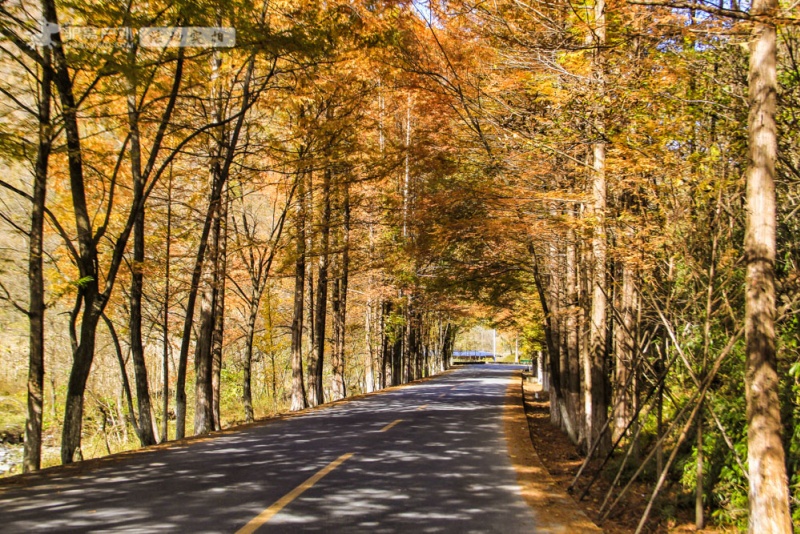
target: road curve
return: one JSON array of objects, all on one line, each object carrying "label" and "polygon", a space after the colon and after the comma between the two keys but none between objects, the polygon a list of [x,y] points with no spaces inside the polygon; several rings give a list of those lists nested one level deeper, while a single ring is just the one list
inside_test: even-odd
[{"label": "road curve", "polygon": [[25,486],[0,488],[0,532],[264,532],[287,533],[306,532],[433,533],[536,532],[534,514],[522,498],[504,434],[503,416],[506,393],[514,367],[488,365],[467,367],[424,382],[316,410],[300,416],[262,424],[209,439],[152,452],[115,457],[76,473],[58,471],[44,475]]}]

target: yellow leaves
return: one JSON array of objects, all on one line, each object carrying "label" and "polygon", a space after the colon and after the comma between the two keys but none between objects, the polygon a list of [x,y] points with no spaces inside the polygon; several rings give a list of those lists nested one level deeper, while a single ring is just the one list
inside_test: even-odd
[{"label": "yellow leaves", "polygon": [[557,55],[558,64],[566,70],[570,75],[589,78],[592,73],[592,65],[591,58],[586,51],[575,52],[569,51],[571,52],[562,52]]}]

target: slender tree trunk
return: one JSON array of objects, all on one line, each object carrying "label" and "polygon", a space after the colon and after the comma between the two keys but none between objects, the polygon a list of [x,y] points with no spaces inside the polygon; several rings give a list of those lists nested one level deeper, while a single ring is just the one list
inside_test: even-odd
[{"label": "slender tree trunk", "polygon": [[573,442],[580,445],[584,440],[582,418],[582,409],[580,401],[580,391],[581,387],[580,372],[579,338],[578,323],[578,283],[576,269],[577,258],[575,232],[571,230],[567,234],[566,253],[566,274],[565,279],[566,291],[565,330],[568,377],[566,388],[567,410],[571,419],[573,428]]},{"label": "slender tree trunk", "polygon": [[[316,367],[316,352],[314,348],[316,336],[315,321],[315,291],[314,262],[310,259],[314,256],[309,252],[313,251],[313,232],[307,232],[306,249],[306,281],[308,288],[306,306],[307,338],[308,352],[306,356],[306,376],[307,384],[306,393],[309,405],[314,405],[310,398],[315,393],[309,390],[316,390],[312,386],[314,378],[313,374]],[[313,199],[310,199],[309,206],[313,206]],[[310,221],[307,221],[307,226],[311,226]],[[309,190],[312,187],[310,183]]]},{"label": "slender tree trunk", "polygon": [[124,414],[123,405],[123,393],[121,389],[117,394],[117,411],[118,425],[122,429],[117,431],[117,439],[119,443],[127,443],[128,437],[127,422]]},{"label": "slender tree trunk", "polygon": [[270,349],[269,353],[272,369],[271,392],[273,403],[273,410],[276,414],[278,410],[277,395],[277,371],[275,357],[273,331],[272,302],[269,285],[266,286],[267,298],[267,321],[269,325],[269,329],[267,334],[269,337],[269,343]]},{"label": "slender tree trunk", "polygon": [[[104,313],[102,317],[108,329],[113,342],[118,363],[120,370],[122,391],[124,394],[129,414],[131,424],[137,435],[141,434],[140,428],[136,418],[131,390],[126,368],[126,363],[122,353],[121,343],[120,345],[119,337],[113,324]],[[123,424],[127,424],[124,418],[122,420]],[[127,442],[127,429],[125,435]]]},{"label": "slender tree trunk", "polygon": [[143,202],[145,184],[142,172],[142,161],[138,103],[134,68],[135,58],[132,46],[129,58],[129,67],[131,71],[127,76],[127,111],[130,136],[129,149],[134,202],[142,205],[135,215],[133,231],[133,256],[131,265],[130,312],[129,326],[131,355],[133,363],[138,405],[139,425],[139,437],[142,447],[156,444],[151,417],[151,402],[142,335],[143,268],[145,259],[145,208]]},{"label": "slender tree trunk", "polygon": [[[592,240],[594,275],[592,282],[592,292],[589,358],[584,362],[585,416],[587,447],[591,448],[600,437],[608,417],[608,407],[605,394],[607,319],[606,279],[606,238],[605,223],[606,195],[604,121],[604,112],[602,104],[597,104],[595,126],[597,138],[593,145],[592,188],[592,197],[593,201],[591,215],[594,220],[594,228]],[[594,30],[595,60],[595,80],[599,88],[597,96],[602,98],[604,79],[602,52],[606,36],[605,0],[597,0],[594,6],[595,26]],[[603,455],[610,447],[610,435],[606,432],[604,440],[597,448],[597,453]]]},{"label": "slender tree trunk", "polygon": [[[706,292],[705,318],[703,332],[703,348],[701,366],[697,381],[701,383],[705,380],[710,352],[712,316],[714,309],[714,285],[715,287],[717,253],[719,241],[719,234],[717,229],[721,208],[722,188],[720,187],[717,200],[717,206],[712,224],[713,232],[710,263],[708,273],[708,284]],[[695,511],[696,515],[695,526],[698,531],[705,527],[704,504],[704,458],[703,439],[704,411],[701,400],[701,405],[697,412],[696,429],[697,436],[696,445],[696,486]]]},{"label": "slender tree trunk", "polygon": [[309,403],[313,406],[324,403],[323,386],[323,372],[327,311],[329,254],[330,244],[331,196],[331,186],[332,172],[329,168],[323,172],[322,196],[322,214],[320,224],[321,228],[320,243],[321,248],[318,263],[318,278],[315,311],[315,327],[313,351],[314,355],[313,362],[314,368],[309,370]]},{"label": "slender tree trunk", "polygon": [[700,403],[701,405],[698,410],[696,425],[696,482],[695,505],[695,516],[696,514],[695,526],[696,530],[701,530],[705,527],[703,495],[704,491],[703,477],[704,473],[703,467],[704,463],[703,434],[703,419],[702,414],[703,408],[701,399]]},{"label": "slender tree trunk", "polygon": [[[87,204],[83,171],[82,150],[77,118],[77,105],[74,97],[72,79],[62,44],[60,32],[56,30],[51,36],[54,68],[54,84],[58,91],[61,107],[66,141],[72,208],[78,245],[73,257],[79,272],[79,285],[76,306],[71,314],[70,335],[73,347],[73,361],[67,391],[62,432],[61,457],[63,463],[70,463],[81,456],[80,450],[84,394],[94,357],[95,337],[98,323],[111,294],[135,220],[135,215],[142,207],[144,199],[133,203],[125,224],[114,243],[112,257],[104,277],[104,291],[100,291],[98,271],[99,262],[97,250],[97,243],[106,231],[105,227],[100,227],[94,234]],[[154,161],[174,106],[181,80],[182,60],[179,54],[172,91],[160,124],[150,159]],[[42,18],[58,27],[54,0],[42,0]],[[80,335],[75,328],[79,312],[81,316]]]},{"label": "slender tree trunk", "polygon": [[[663,410],[663,402],[665,386],[665,380],[660,380],[658,384],[656,403],[656,472],[661,473],[663,470],[663,447],[660,441],[664,433]],[[665,355],[667,346],[665,341],[663,353],[660,350],[658,358],[655,364],[656,376],[663,376],[665,369],[664,353]]]},{"label": "slender tree trunk", "polygon": [[214,329],[212,339],[212,377],[211,375],[213,424],[215,430],[221,430],[220,403],[220,396],[222,361],[222,354],[224,331],[225,301],[225,294],[227,270],[227,249],[228,227],[227,220],[228,216],[229,194],[226,187],[226,195],[221,207],[220,224],[220,241],[215,271],[215,296]]},{"label": "slender tree trunk", "polygon": [[[340,313],[341,271],[341,259],[338,254],[334,254],[331,260],[330,270],[332,274],[331,285],[331,295],[330,299],[331,305],[332,329],[331,374],[331,381],[330,400],[337,400],[341,397],[336,397],[336,378],[335,374],[338,363],[338,352],[341,332],[339,322]],[[340,246],[340,242],[337,242],[337,246]]]},{"label": "slender tree trunk", "polygon": [[[186,310],[176,386],[176,408],[177,414],[176,437],[181,440],[185,434],[186,401],[185,382],[189,348],[191,341],[193,318],[199,284],[202,275],[206,249],[214,220],[219,218],[219,211],[223,188],[226,184],[232,162],[236,153],[239,138],[246,116],[246,112],[252,104],[250,86],[254,65],[254,60],[251,56],[243,82],[243,90],[239,115],[223,151],[219,141],[215,147],[218,151],[211,166],[212,184],[209,204],[195,262]],[[218,70],[220,59],[215,54],[213,68]],[[221,105],[213,111],[220,120],[222,115]],[[212,260],[217,254],[211,254]],[[223,133],[219,132],[220,139]]]},{"label": "slender tree trunk", "polygon": [[368,359],[366,373],[366,392],[368,393],[377,390],[377,376],[375,363],[375,355],[373,339],[373,321],[374,309],[373,311],[374,303],[371,294],[371,279],[367,291],[368,295],[365,307],[364,328],[365,326],[365,342]]},{"label": "slender tree trunk", "polygon": [[44,355],[44,319],[46,306],[43,273],[43,231],[49,158],[52,148],[51,114],[52,84],[50,51],[46,48],[42,50],[43,66],[38,105],[38,148],[34,171],[33,192],[31,206],[31,223],[29,241],[29,305],[28,309],[29,327],[29,362],[27,388],[27,413],[23,457],[23,473],[40,470],[41,460],[44,381],[45,366]]},{"label": "slender tree trunk", "polygon": [[[332,372],[333,377],[332,392],[334,400],[345,398],[347,394],[345,380],[346,319],[347,311],[347,297],[349,277],[350,218],[350,204],[349,185],[346,180],[343,184],[343,206],[342,246],[340,272],[337,282],[338,290],[338,308],[334,318],[334,322],[336,333],[336,341],[334,349]],[[369,366],[371,369],[371,353]]]},{"label": "slender tree trunk", "polygon": [[[214,430],[213,415],[212,358],[212,349],[215,320],[214,314],[218,295],[218,291],[216,286],[219,248],[220,242],[220,222],[221,200],[218,200],[212,214],[213,222],[209,243],[207,268],[204,269],[203,282],[204,289],[201,302],[200,317],[200,327],[197,338],[195,356],[195,407],[194,434],[205,434]],[[215,163],[212,172],[212,181],[216,182],[221,179],[218,165]]]},{"label": "slender tree trunk", "polygon": [[197,295],[203,270],[203,264],[213,223],[215,218],[214,214],[220,199],[222,184],[216,180],[212,185],[210,198],[193,270],[186,309],[176,383],[176,440],[185,438],[186,400],[185,384],[189,349],[191,344],[192,328]]},{"label": "slender tree trunk", "polygon": [[622,268],[622,285],[618,310],[620,322],[614,333],[616,337],[615,350],[615,374],[614,423],[612,440],[616,441],[628,426],[633,415],[634,401],[632,392],[628,385],[633,370],[636,351],[636,301],[635,272],[629,262],[624,262]]},{"label": "slender tree trunk", "polygon": [[391,348],[391,355],[392,369],[391,373],[393,386],[399,385],[403,383],[403,372],[404,368],[403,363],[403,337],[402,333],[398,333],[397,337]]},{"label": "slender tree trunk", "polygon": [[383,389],[387,387],[392,383],[390,375],[391,371],[390,348],[389,338],[387,330],[386,319],[389,313],[391,302],[385,300],[381,302],[380,311],[380,329],[381,351],[381,377],[380,388]]},{"label": "slender tree trunk", "polygon": [[[61,462],[67,464],[83,457],[80,450],[84,394],[94,355],[96,329],[106,302],[99,292],[97,270],[97,252],[86,197],[83,170],[81,142],[77,119],[77,107],[73,92],[73,86],[61,40],[60,32],[53,33],[54,84],[59,92],[66,139],[71,196],[78,243],[78,267],[81,284],[79,290],[79,301],[83,303],[80,332],[76,337],[77,341],[73,355],[73,362],[68,383],[62,431]],[[42,12],[44,20],[58,24],[54,0],[42,0]]]},{"label": "slender tree trunk", "polygon": [[[213,191],[215,184],[220,183],[220,197],[216,200],[212,214],[213,219],[209,244],[207,267],[204,271],[203,280],[204,292],[201,300],[200,325],[195,351],[195,407],[194,434],[204,434],[214,430],[213,395],[213,336],[216,322],[215,315],[219,293],[217,285],[221,238],[222,200],[227,176],[223,176],[223,172],[220,160],[226,152],[223,146],[226,132],[224,127],[217,127],[215,133],[215,137],[211,142],[209,153],[211,160],[210,173]],[[222,61],[220,54],[215,50],[211,59],[211,77],[210,81],[212,109],[212,119],[216,122],[220,122],[224,114],[220,73]]]},{"label": "slender tree trunk", "polygon": [[[550,392],[550,411],[551,421],[554,425],[561,426],[561,411],[559,407],[562,403],[560,387],[560,361],[559,356],[560,344],[558,338],[558,329],[555,319],[551,296],[547,294],[547,286],[540,269],[540,261],[533,242],[528,242],[528,250],[531,256],[534,281],[545,320],[545,340],[549,362],[550,379],[548,384]],[[540,374],[539,380],[544,385]]]},{"label": "slender tree trunk", "polygon": [[[775,120],[777,93],[776,63],[777,59],[776,29],[773,23],[754,22],[751,44],[749,83],[750,114],[749,119],[749,163],[747,175],[747,216],[745,245],[746,281],[745,304],[745,325],[747,352],[745,372],[748,428],[749,504],[749,532],[755,534],[790,533],[792,529],[789,507],[789,494],[782,434],[776,355],[774,274],[776,253],[775,163],[777,158],[777,128]],[[777,13],[778,0],[754,0],[751,10],[753,14],[769,16]]]},{"label": "slender tree trunk", "polygon": [[[269,345],[269,353],[272,361],[273,373],[272,377],[273,383],[272,392],[274,407],[277,412],[277,407],[275,395],[275,382],[274,347],[272,343],[272,332],[273,326],[271,312],[271,301],[268,282],[272,264],[283,232],[288,212],[298,186],[297,175],[291,190],[287,198],[276,228],[274,228],[270,239],[270,250],[265,259],[263,253],[258,255],[258,261],[252,253],[248,255],[244,254],[242,247],[238,247],[243,262],[249,266],[252,287],[249,299],[249,313],[245,338],[246,342],[243,375],[243,393],[242,397],[245,414],[245,419],[248,423],[254,421],[254,412],[252,398],[252,372],[253,346],[256,324],[263,294],[267,291],[267,334],[270,338]],[[251,232],[248,228],[247,217],[243,215],[242,221],[249,240],[255,241],[255,227]]]},{"label": "slender tree trunk", "polygon": [[169,311],[171,290],[170,285],[171,238],[172,196],[172,175],[170,170],[169,180],[167,190],[167,211],[165,247],[165,277],[163,323],[162,327],[163,343],[162,368],[163,381],[162,390],[163,413],[162,420],[162,442],[169,441],[169,354],[170,350],[169,341],[169,321],[170,315]]},{"label": "slender tree trunk", "polygon": [[[551,241],[549,245],[548,265],[549,275],[549,305],[552,318],[553,340],[556,349],[555,353],[549,355],[553,360],[557,359],[558,373],[557,377],[558,383],[553,382],[553,389],[557,392],[551,399],[551,414],[573,442],[577,444],[578,434],[568,404],[568,391],[570,376],[570,372],[567,348],[567,339],[565,311],[562,306],[564,293],[563,289],[562,264],[559,260],[561,253],[561,248]],[[559,216],[555,206],[551,206],[550,213],[553,218]]]},{"label": "slender tree trunk", "polygon": [[449,368],[449,363],[452,359],[454,344],[456,333],[456,329],[448,322],[445,329],[445,340],[443,352],[443,356],[445,363],[445,369]]},{"label": "slender tree trunk", "polygon": [[250,312],[248,318],[246,337],[245,357],[243,364],[243,393],[242,397],[245,414],[245,422],[250,423],[254,421],[254,413],[252,400],[251,379],[252,368],[253,346],[254,337],[256,322],[258,314],[258,300],[254,294],[250,303]]},{"label": "slender tree trunk", "polygon": [[405,295],[406,305],[404,309],[405,321],[405,325],[402,338],[402,365],[403,383],[408,383],[414,379],[413,366],[414,324],[414,304],[412,295],[409,293]]},{"label": "slender tree trunk", "polygon": [[[580,310],[578,314],[578,353],[581,379],[579,396],[581,405],[579,410],[582,420],[580,424],[582,437],[580,443],[582,450],[589,450],[588,441],[586,435],[586,424],[585,405],[587,380],[583,373],[586,363],[589,359],[590,338],[591,306],[590,302],[592,271],[592,264],[590,239],[584,234],[577,250],[579,264],[578,271],[578,302]],[[581,217],[586,218],[585,208],[581,207]]]},{"label": "slender tree trunk", "polygon": [[292,397],[291,404],[291,411],[301,410],[308,407],[303,377],[302,356],[304,286],[306,266],[305,258],[306,238],[305,232],[306,216],[305,204],[306,200],[305,181],[301,176],[295,213],[296,244],[294,305],[291,332]]},{"label": "slender tree trunk", "polygon": [[[342,399],[347,396],[345,380],[346,319],[347,311],[347,296],[349,277],[350,206],[348,184],[344,183],[343,232],[340,272],[337,282],[339,297],[338,308],[334,318],[336,331],[337,329],[332,368],[333,379],[332,392],[334,400]],[[369,366],[371,369],[371,353]]]}]

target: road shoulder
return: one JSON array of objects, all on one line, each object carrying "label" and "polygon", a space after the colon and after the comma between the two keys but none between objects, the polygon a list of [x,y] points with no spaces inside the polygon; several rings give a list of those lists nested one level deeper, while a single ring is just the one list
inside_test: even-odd
[{"label": "road shoulder", "polygon": [[516,472],[522,495],[526,502],[535,512],[537,523],[537,532],[549,534],[587,532],[604,532],[594,524],[567,494],[557,486],[534,449],[530,437],[524,406],[521,373],[515,372],[507,390],[504,423],[510,457]]}]

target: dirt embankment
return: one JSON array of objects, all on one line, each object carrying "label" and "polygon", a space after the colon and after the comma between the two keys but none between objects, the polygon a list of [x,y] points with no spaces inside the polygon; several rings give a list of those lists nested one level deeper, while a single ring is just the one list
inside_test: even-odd
[{"label": "dirt embankment", "polygon": [[[583,462],[583,457],[564,432],[550,423],[549,399],[547,394],[537,382],[530,380],[523,380],[526,415],[532,443],[538,457],[559,491],[566,493]],[[610,485],[610,481],[601,476],[593,483],[589,492],[583,500],[577,500],[599,466],[596,462],[588,466],[569,499],[606,532],[610,534],[628,534],[634,532],[642,516],[652,491],[652,487],[641,483],[635,483],[605,521],[601,523],[598,511]],[[678,520],[664,520],[655,509],[642,531],[649,534],[697,532],[690,517],[682,517]],[[673,500],[674,495],[667,494],[665,498],[657,504]],[[701,531],[707,533],[722,532],[711,527]],[[612,499],[616,497],[621,488],[616,488],[612,494]]]}]

